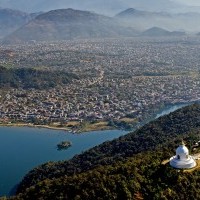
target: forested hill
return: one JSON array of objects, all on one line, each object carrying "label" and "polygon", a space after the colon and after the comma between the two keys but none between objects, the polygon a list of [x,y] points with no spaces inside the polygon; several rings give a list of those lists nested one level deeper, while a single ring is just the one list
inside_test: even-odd
[{"label": "forested hill", "polygon": [[60,84],[65,84],[69,83],[73,79],[77,79],[79,78],[75,74],[59,71],[35,69],[33,68],[8,68],[1,66],[0,67],[0,88],[10,87],[17,88],[22,88],[27,89],[31,88],[40,89],[44,89],[48,88],[53,87]]},{"label": "forested hill", "polygon": [[[200,105],[196,104],[185,107],[149,123],[138,130],[121,137],[110,142],[106,142],[85,152],[68,161],[47,163],[32,170],[25,176],[18,188],[18,193],[24,193],[17,196],[25,199],[34,195],[37,199],[40,197],[48,197],[42,199],[54,198],[53,194],[63,197],[63,195],[68,199],[92,199],[92,197],[98,197],[103,190],[106,196],[107,194],[117,195],[116,198],[99,198],[102,199],[120,199],[118,195],[121,195],[119,188],[120,184],[124,193],[125,189],[131,197],[122,199],[131,199],[135,194],[144,197],[149,193],[154,185],[150,182],[159,177],[151,177],[151,175],[156,173],[163,174],[163,170],[171,170],[160,166],[161,160],[165,159],[174,154],[175,148],[181,139],[190,140],[197,140],[198,136],[197,134],[200,127]],[[159,179],[160,183],[168,181],[179,176],[170,171],[165,180]],[[89,190],[94,192],[87,198]],[[145,183],[147,178],[149,179],[149,185]],[[132,171],[136,174],[133,177]],[[164,187],[163,184],[157,187]],[[146,187],[146,194],[143,193]],[[151,173],[147,174],[149,169]],[[145,184],[145,188],[141,185]],[[91,178],[93,175],[95,178]]]}]

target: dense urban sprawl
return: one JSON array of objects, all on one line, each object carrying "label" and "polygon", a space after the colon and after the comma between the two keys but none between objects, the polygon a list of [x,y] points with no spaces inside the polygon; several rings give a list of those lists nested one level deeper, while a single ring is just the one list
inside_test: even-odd
[{"label": "dense urban sprawl", "polygon": [[66,41],[51,43],[34,43],[15,46],[0,46],[0,65],[10,68],[30,67],[39,68],[44,68],[51,70],[71,72],[77,74],[80,79],[74,80],[69,84],[59,85],[53,88],[44,89],[0,88],[0,116],[1,123],[19,122],[25,122],[43,124],[48,124],[54,122],[58,122],[64,124],[71,121],[83,122],[88,121],[103,121],[110,122],[114,120],[130,122],[133,124],[141,122],[150,117],[157,111],[167,105],[179,103],[197,101],[200,97],[200,58],[199,54],[200,50],[200,38],[184,38],[163,39],[141,39],[137,38],[131,39],[88,40],[72,41]]}]

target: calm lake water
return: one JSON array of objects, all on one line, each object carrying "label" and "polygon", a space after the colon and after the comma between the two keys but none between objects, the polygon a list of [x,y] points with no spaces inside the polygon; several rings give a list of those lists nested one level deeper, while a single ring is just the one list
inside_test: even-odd
[{"label": "calm lake water", "polygon": [[[35,167],[46,162],[51,161],[66,160],[72,158],[75,154],[79,154],[84,151],[95,146],[100,144],[107,140],[111,140],[120,136],[129,133],[126,131],[117,130],[107,131],[96,131],[88,133],[79,134],[73,134],[62,131],[51,130],[47,129],[31,128],[25,127],[21,128],[15,127],[0,127],[0,196],[9,195],[11,190],[23,177],[26,173]],[[72,147],[66,150],[61,151],[57,151],[56,145],[63,140],[68,140],[72,142]],[[156,118],[169,113],[173,111],[186,105],[187,104],[181,104],[168,107],[157,114]]]},{"label": "calm lake water", "polygon": [[[76,154],[80,154],[81,152],[104,142],[104,141],[111,140],[127,133],[127,131],[116,130],[108,131],[96,131],[88,133],[79,134],[73,134],[62,131],[58,131],[46,129],[32,128],[25,127],[21,128],[11,127],[0,127],[0,196],[4,195],[8,195],[10,191],[23,177],[27,172],[37,166],[46,162],[51,161],[65,160],[71,158]],[[68,140],[72,142],[72,146],[66,150],[58,151],[55,145],[64,140]]]}]

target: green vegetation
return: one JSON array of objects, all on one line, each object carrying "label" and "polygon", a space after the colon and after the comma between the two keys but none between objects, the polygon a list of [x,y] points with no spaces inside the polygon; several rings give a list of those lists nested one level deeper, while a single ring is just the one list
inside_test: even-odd
[{"label": "green vegetation", "polygon": [[78,79],[78,77],[74,74],[61,71],[46,70],[42,70],[31,68],[8,68],[1,66],[0,67],[0,88],[8,87],[19,88],[30,89],[28,88],[43,89],[50,88],[60,84],[65,84],[70,83],[72,79]]},{"label": "green vegetation", "polygon": [[79,124],[74,128],[77,129],[79,133],[83,132],[87,132],[101,130],[110,130],[116,128],[114,127],[109,125],[109,123],[105,121],[101,121],[95,120],[91,122],[87,121],[84,121]]},{"label": "green vegetation", "polygon": [[124,162],[118,162],[112,165],[103,167],[102,165],[85,173],[76,174],[70,177],[64,176],[53,180],[47,179],[29,188],[24,194],[20,194],[17,199],[71,199],[110,199],[108,200],[117,199],[199,199],[198,191],[200,178],[200,171],[196,171],[192,174],[172,169],[169,165],[160,165],[163,156],[168,156],[168,152],[166,148],[164,152],[158,151],[155,155],[151,152],[147,152],[144,154],[139,154],[133,158],[131,158]]},{"label": "green vegetation", "polygon": [[110,142],[106,142],[83,153],[68,161],[56,162],[47,163],[32,170],[23,179],[18,188],[18,195],[13,199],[107,199],[187,199],[200,199],[200,192],[199,188],[200,184],[200,171],[198,170],[188,173],[183,170],[177,170],[173,169],[167,164],[165,165],[161,164],[163,160],[167,159],[174,154],[175,149],[183,138],[186,142],[189,149],[195,141],[199,140],[200,116],[200,104],[195,104],[178,110],[168,115],[161,117],[154,121],[149,123],[133,133],[128,134]]},{"label": "green vegetation", "polygon": [[118,129],[130,130],[134,128],[134,124],[135,125],[137,124],[132,122],[134,121],[117,120],[110,120],[108,123],[108,124],[110,127],[114,127]]},{"label": "green vegetation", "polygon": [[69,148],[71,145],[72,147],[72,143],[69,141],[63,141],[58,144],[57,145],[57,150],[65,150]]}]

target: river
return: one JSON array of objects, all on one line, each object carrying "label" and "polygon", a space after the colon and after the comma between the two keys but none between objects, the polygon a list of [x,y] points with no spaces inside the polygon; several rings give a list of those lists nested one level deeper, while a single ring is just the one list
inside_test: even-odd
[{"label": "river", "polygon": [[[26,173],[35,167],[41,164],[49,161],[53,161],[64,160],[72,158],[73,156],[102,143],[106,141],[111,140],[120,136],[128,133],[127,131],[117,130],[95,131],[88,133],[76,134],[68,133],[64,131],[59,131],[40,128],[16,127],[0,127],[0,196],[9,195],[10,192],[15,185],[20,182],[20,181]],[[176,105],[170,106],[165,109],[161,110],[156,116],[156,118],[173,111],[184,106],[185,104]],[[68,140],[72,142],[72,146],[68,150],[58,151],[56,145],[64,140]]]},{"label": "river", "polygon": [[170,105],[166,107],[157,113],[157,114],[155,118],[156,119],[160,117],[161,116],[166,115],[177,110],[178,109],[191,104],[192,103],[179,103],[181,104]]}]

